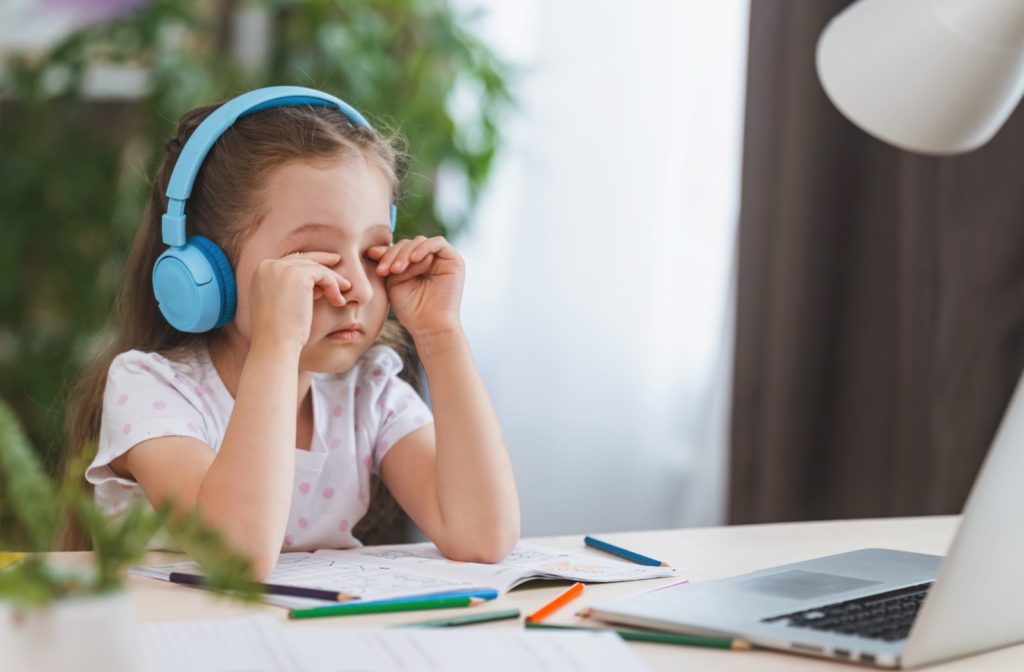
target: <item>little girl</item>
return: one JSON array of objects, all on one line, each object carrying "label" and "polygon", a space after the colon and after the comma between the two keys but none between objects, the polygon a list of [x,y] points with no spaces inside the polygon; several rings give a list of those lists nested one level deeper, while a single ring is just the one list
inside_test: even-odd
[{"label": "little girl", "polygon": [[[392,241],[396,161],[394,149],[351,108],[286,100],[249,111],[220,133],[201,162],[182,211],[188,236],[203,235],[225,252],[224,269],[238,290],[233,313],[230,293],[221,292],[222,325],[198,334],[172,328],[164,297],[155,298],[152,277],[175,205],[166,195],[172,171],[192,133],[218,106],[199,107],[181,116],[176,139],[169,141],[129,258],[119,297],[115,340],[79,385],[71,415],[72,448],[77,450],[98,436],[98,452],[85,473],[101,509],[115,516],[138,496],[157,506],[170,501],[177,511],[196,509],[251,561],[256,577],[266,577],[282,551],[360,546],[351,530],[368,509],[371,473],[378,474],[399,504],[446,556],[460,561],[497,562],[509,552],[519,537],[519,507],[513,475],[497,419],[459,322],[464,262],[443,237]],[[401,326],[388,319],[389,305],[411,338],[427,376],[433,414],[411,386],[416,371],[403,369]]]}]

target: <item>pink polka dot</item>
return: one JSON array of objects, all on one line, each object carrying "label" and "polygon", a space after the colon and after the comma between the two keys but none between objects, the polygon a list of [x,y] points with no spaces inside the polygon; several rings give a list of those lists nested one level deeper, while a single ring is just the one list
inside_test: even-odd
[{"label": "pink polka dot", "polygon": [[339,522],[338,529],[340,532],[344,533],[348,532],[350,524],[347,519],[344,519]]},{"label": "pink polka dot", "polygon": [[365,492],[360,491],[358,494],[358,498],[359,502],[365,506],[368,502],[368,498]]},{"label": "pink polka dot", "polygon": [[194,388],[194,392],[199,396],[204,396],[205,392],[202,386],[198,385],[197,384]]},{"label": "pink polka dot", "polygon": [[341,405],[337,405],[332,409],[332,413],[334,417],[339,417],[343,414],[343,409]]},{"label": "pink polka dot", "polygon": [[322,493],[322,497],[325,499],[330,499],[334,497],[335,492],[333,488],[327,487]]},{"label": "pink polka dot", "polygon": [[387,414],[386,413],[385,421],[390,421],[394,416],[395,418],[395,411],[393,410],[389,410]]},{"label": "pink polka dot", "polygon": [[390,445],[387,441],[382,440],[377,443],[375,450],[376,450],[378,454],[385,452],[389,449]]},{"label": "pink polka dot", "polygon": [[153,408],[156,410],[163,410],[167,408],[166,402],[162,400],[157,401],[153,403]]},{"label": "pink polka dot", "polygon": [[299,489],[302,494],[308,494],[311,488],[310,483],[304,482],[299,485]]},{"label": "pink polka dot", "polygon": [[372,456],[368,454],[364,457],[363,462],[364,466],[368,469],[370,469],[372,465]]},{"label": "pink polka dot", "polygon": [[130,434],[132,430],[132,426],[131,423],[125,423],[123,426],[122,430],[125,435],[126,435]]},{"label": "pink polka dot", "polygon": [[140,364],[139,368],[142,372],[147,373],[147,374],[152,372],[152,370],[149,366],[145,364]]},{"label": "pink polka dot", "polygon": [[198,432],[198,428],[197,427],[194,423],[190,422],[186,424],[187,429],[192,432]]},{"label": "pink polka dot", "polygon": [[371,376],[376,377],[381,377],[384,375],[382,370],[379,368],[375,368],[372,372]]},{"label": "pink polka dot", "polygon": [[159,362],[163,361],[163,357],[158,353],[150,353],[150,357],[155,361]]},{"label": "pink polka dot", "polygon": [[117,402],[119,406],[123,406],[127,402],[129,398],[127,394],[121,394],[119,397]]},{"label": "pink polka dot", "polygon": [[125,490],[133,490],[134,486],[130,484],[120,483],[118,483],[119,487]]},{"label": "pink polka dot", "polygon": [[285,536],[284,542],[286,546],[291,546],[294,544],[294,540],[293,535],[289,534]]},{"label": "pink polka dot", "polygon": [[340,448],[342,443],[340,438],[334,438],[330,443],[330,449],[332,450],[336,450]]},{"label": "pink polka dot", "polygon": [[212,395],[214,394],[214,389],[209,385],[205,385],[204,388],[207,394]]},{"label": "pink polka dot", "polygon": [[166,437],[175,435],[173,433],[169,431],[166,431],[159,435],[162,437]]},{"label": "pink polka dot", "polygon": [[426,422],[426,419],[422,416],[417,415],[416,417],[415,415],[414,421],[418,424],[422,424]]},{"label": "pink polka dot", "polygon": [[354,390],[354,396],[357,397],[360,395],[361,391],[361,387],[357,385]]},{"label": "pink polka dot", "polygon": [[304,529],[308,527],[308,520],[303,517],[298,518],[298,523],[299,527]]}]

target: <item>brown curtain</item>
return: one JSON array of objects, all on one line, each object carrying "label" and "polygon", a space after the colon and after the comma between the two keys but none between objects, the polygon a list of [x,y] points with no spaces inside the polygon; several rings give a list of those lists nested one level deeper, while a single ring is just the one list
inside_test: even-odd
[{"label": "brown curtain", "polygon": [[949,513],[959,512],[1024,365],[1024,111],[1018,109],[994,140],[982,149],[954,158],[929,158],[895,150],[857,129],[832,107],[815,76],[814,49],[821,30],[849,2],[841,0],[752,0],[743,168],[730,477],[730,521],[735,523]]}]

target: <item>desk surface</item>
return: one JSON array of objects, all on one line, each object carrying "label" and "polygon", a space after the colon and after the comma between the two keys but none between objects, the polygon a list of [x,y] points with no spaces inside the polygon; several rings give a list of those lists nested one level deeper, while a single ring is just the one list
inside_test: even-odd
[{"label": "desk surface", "polygon": [[[958,522],[956,517],[912,518],[800,523],[606,534],[600,537],[663,560],[679,570],[679,578],[603,585],[589,584],[583,596],[549,619],[553,623],[588,623],[573,616],[574,611],[606,598],[639,592],[682,579],[701,580],[748,572],[771,566],[866,547],[882,547],[944,555]],[[766,671],[864,669],[841,663],[766,651],[736,652],[632,642],[628,644],[655,670],[725,669]],[[264,612],[285,620],[286,610],[268,605],[245,606],[202,591],[133,575],[127,581],[139,620],[148,621],[225,617]],[[960,660],[930,668],[944,672],[967,670],[1024,670],[1024,644]],[[567,584],[531,584],[517,588],[481,609],[519,608],[525,615],[557,595]],[[465,610],[439,610],[426,613],[400,613],[310,621],[321,625],[382,626],[462,614]],[[581,552],[593,552],[583,546],[582,535],[530,539],[529,541]],[[88,561],[88,553],[59,553],[60,563],[76,564]],[[178,560],[182,556],[166,553],[152,553],[147,559],[148,564]],[[466,627],[483,628],[522,627],[511,621]],[[302,622],[294,622],[292,627],[302,627]]]}]

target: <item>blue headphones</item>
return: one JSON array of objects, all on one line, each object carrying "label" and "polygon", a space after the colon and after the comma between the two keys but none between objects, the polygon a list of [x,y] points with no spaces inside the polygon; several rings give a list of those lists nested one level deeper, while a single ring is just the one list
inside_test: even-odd
[{"label": "blue headphones", "polygon": [[[154,292],[161,313],[174,328],[182,332],[201,333],[223,326],[233,318],[236,306],[236,286],[234,274],[226,254],[211,239],[198,235],[186,236],[185,205],[203,161],[217,139],[240,117],[264,109],[292,105],[317,105],[336,108],[357,125],[370,128],[370,124],[357,110],[340,99],[318,90],[293,86],[276,86],[253,90],[226,102],[206,117],[190,136],[175,164],[166,192],[168,200],[167,212],[162,215],[162,241],[169,246],[156,260],[152,275]],[[396,208],[393,202],[390,207],[390,227],[395,230]]]}]

